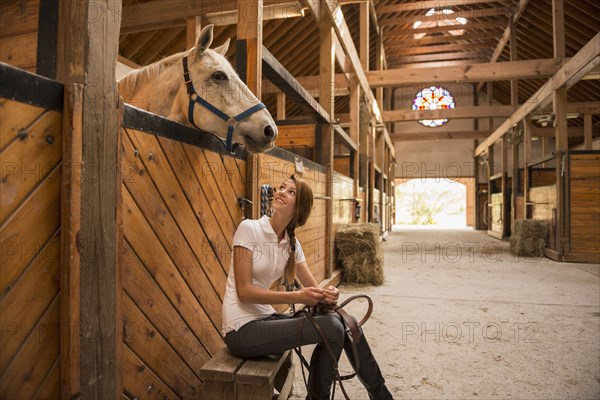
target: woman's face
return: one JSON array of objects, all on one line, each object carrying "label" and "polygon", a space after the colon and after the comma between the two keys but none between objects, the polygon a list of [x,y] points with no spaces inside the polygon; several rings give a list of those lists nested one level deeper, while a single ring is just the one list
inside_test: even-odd
[{"label": "woman's face", "polygon": [[296,184],[293,180],[289,179],[282,183],[273,195],[272,208],[280,212],[285,212],[293,215],[295,209],[295,205],[297,194]]}]

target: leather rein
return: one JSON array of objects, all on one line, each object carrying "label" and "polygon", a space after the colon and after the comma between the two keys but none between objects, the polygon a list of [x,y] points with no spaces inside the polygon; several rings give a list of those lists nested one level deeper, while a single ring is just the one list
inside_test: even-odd
[{"label": "leather rein", "polygon": [[[354,378],[360,367],[360,362],[357,350],[356,345],[360,341],[362,334],[360,328],[368,319],[372,313],[373,305],[371,298],[363,294],[351,296],[339,305],[332,306],[324,303],[320,303],[314,306],[306,306],[299,311],[295,312],[294,315],[304,315],[306,320],[316,329],[331,357],[334,362],[334,383],[330,399],[334,399],[335,393],[336,381],[339,382],[341,391],[347,400],[350,400],[342,383],[342,381]],[[317,322],[313,317],[317,315],[321,315],[328,311],[335,312],[341,316],[348,335],[351,340],[352,349],[355,363],[354,368],[354,372],[347,375],[341,375],[338,368],[338,360],[333,351],[327,337]],[[342,308],[350,302],[361,298],[367,300],[368,304],[368,308],[366,313],[362,319],[358,322]],[[295,350],[302,364],[302,374],[308,393],[309,389],[305,373],[305,368],[309,369],[309,364],[302,354],[300,345]],[[302,329],[302,324],[299,328]]]},{"label": "leather rein", "polygon": [[228,152],[235,153],[238,146],[237,142],[234,144],[232,140],[235,127],[237,123],[249,117],[253,114],[267,107],[262,103],[262,101],[236,116],[229,116],[211,104],[200,96],[196,91],[190,76],[188,65],[188,55],[182,58],[183,68],[183,75],[186,85],[189,98],[188,115],[188,119],[191,124],[199,130],[201,130],[194,121],[194,106],[197,103],[204,107],[223,120],[228,123],[227,136],[226,141],[215,135],[220,140],[223,142]]}]

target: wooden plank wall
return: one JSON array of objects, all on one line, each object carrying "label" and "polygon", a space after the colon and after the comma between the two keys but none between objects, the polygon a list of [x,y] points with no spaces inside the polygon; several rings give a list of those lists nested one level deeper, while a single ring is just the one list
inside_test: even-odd
[{"label": "wooden plank wall", "polygon": [[39,0],[28,0],[26,1],[4,1],[0,2],[0,40],[3,44],[0,47],[0,61],[31,72],[35,72],[37,65],[38,20],[39,16]]},{"label": "wooden plank wall", "polygon": [[236,197],[246,195],[246,161],[131,129],[125,129],[122,144],[124,252],[123,261],[123,324],[124,328],[123,371],[124,394],[129,398],[197,397],[203,388],[198,373],[202,365],[224,345],[221,335],[221,307],[231,255],[231,241],[242,216]]},{"label": "wooden plank wall", "polygon": [[556,180],[556,168],[536,168],[531,170],[530,175],[531,183],[531,187],[536,187],[543,186],[554,185]]},{"label": "wooden plank wall", "polygon": [[276,146],[290,151],[297,149],[301,154],[306,155],[309,159],[314,161],[315,153],[314,155],[315,145],[315,135],[316,125],[312,124],[286,125],[281,124],[278,127],[278,135],[276,141]]},{"label": "wooden plank wall", "polygon": [[0,353],[0,398],[59,398],[60,316],[59,303],[60,281],[60,231],[62,132],[62,112],[48,110],[10,100],[0,99],[0,158],[2,162],[2,176],[0,182],[0,240],[1,256],[0,281],[0,324],[2,331],[2,349]]},{"label": "wooden plank wall", "polygon": [[588,154],[570,154],[569,163],[569,197],[570,233],[570,242],[569,253],[578,254],[586,254],[600,256],[600,152]]},{"label": "wooden plank wall", "polygon": [[[302,180],[308,183],[312,189],[314,196],[316,197],[311,215],[306,225],[296,230],[297,237],[301,244],[311,271],[318,283],[326,278],[325,251],[325,209],[327,200],[321,198],[326,195],[326,182],[327,176],[323,167],[313,163],[308,163],[305,159]],[[291,175],[295,173],[295,165],[292,158],[284,158],[277,155],[288,153],[281,149],[277,149],[261,156],[259,187],[266,184],[276,187]]]}]

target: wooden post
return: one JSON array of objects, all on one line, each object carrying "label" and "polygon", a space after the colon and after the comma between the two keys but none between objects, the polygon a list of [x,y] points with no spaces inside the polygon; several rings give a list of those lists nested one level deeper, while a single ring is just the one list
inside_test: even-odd
[{"label": "wooden post", "polygon": [[360,125],[360,85],[355,74],[352,74],[350,81],[350,95],[349,99],[350,117],[349,136],[356,144],[358,148],[354,155],[354,159],[351,167],[353,172],[354,186],[353,192],[355,199],[359,193],[359,162],[360,164],[359,154],[361,154]]},{"label": "wooden post", "polygon": [[527,165],[532,153],[532,132],[533,128],[530,116],[524,119],[524,141],[523,139],[524,147],[524,180],[523,189],[525,214],[524,215],[525,219],[528,219],[528,210],[530,182],[530,170]]},{"label": "wooden post", "polygon": [[[517,217],[516,212],[517,194],[519,174],[519,143],[515,140],[514,129],[511,143],[512,153],[512,173],[511,188],[510,207],[511,213],[510,224],[511,234],[514,223]],[[518,58],[517,51],[517,39],[516,34],[517,28],[514,20],[514,16],[509,17],[510,37],[510,60],[515,62]],[[518,106],[518,80],[514,79],[510,81],[511,97],[511,104],[514,110],[516,110]]]},{"label": "wooden post", "polygon": [[487,171],[488,193],[488,204],[487,209],[483,211],[487,215],[488,227],[488,231],[492,231],[492,206],[491,208],[492,202],[492,190],[493,186],[490,178],[494,175],[494,168],[495,170],[494,161],[494,143],[487,149],[488,160],[487,158]]},{"label": "wooden post", "polygon": [[[65,225],[61,231],[62,246],[63,262],[61,273],[68,293],[62,293],[62,332],[68,336],[61,340],[61,398],[121,398],[121,361],[122,337],[120,301],[121,291],[119,254],[122,238],[120,193],[121,189],[119,99],[115,82],[115,73],[121,14],[121,1],[105,0],[81,0],[77,2],[61,0],[60,5],[57,50],[57,78],[66,85],[68,103],[65,124],[65,172],[63,179],[63,221]],[[91,18],[100,14],[103,18]]]},{"label": "wooden post", "polygon": [[508,144],[507,135],[503,135],[501,143],[501,179],[502,201],[502,238],[506,238],[510,235],[511,221],[510,210],[511,212],[511,205],[510,198],[508,195],[508,186],[507,182],[508,178]]},{"label": "wooden post", "polygon": [[359,44],[360,60],[363,71],[369,71],[369,63],[370,37],[370,33],[369,2],[361,2],[359,12],[359,21],[360,29],[359,33],[360,42]]},{"label": "wooden post", "polygon": [[589,114],[584,114],[584,149],[587,150],[592,150],[592,144],[593,140],[592,133],[592,114],[587,113]]},{"label": "wooden post", "polygon": [[376,135],[375,126],[369,128],[368,145],[368,154],[369,164],[368,171],[369,175],[368,192],[368,201],[369,205],[368,210],[368,222],[374,222],[374,204],[375,200],[374,196],[375,180],[375,166],[376,158],[375,160],[376,144]]},{"label": "wooden post", "polygon": [[278,93],[277,95],[276,116],[277,120],[285,120],[286,118],[286,97],[285,93]]},{"label": "wooden post", "polygon": [[[258,99],[261,99],[262,73],[262,18],[263,0],[238,0],[238,15],[240,16],[237,27],[236,58],[237,69],[240,73],[243,80]],[[260,217],[260,200],[259,183],[261,159],[261,154],[250,154],[247,159],[247,178],[246,197],[253,203],[252,207],[248,207],[248,213],[247,217],[256,219]]]},{"label": "wooden post", "polygon": [[[335,34],[332,23],[325,9],[322,7],[319,24],[320,44],[320,56],[319,60],[320,64],[319,85],[319,103],[333,120],[334,116],[335,88],[334,84],[335,80],[335,43],[334,36]],[[326,222],[325,249],[326,259],[325,278],[330,277],[335,266],[334,251],[333,203],[334,145],[334,135],[333,124],[322,126],[321,144],[321,159],[318,161],[327,168],[326,196],[328,197],[326,208]]]},{"label": "wooden post", "polygon": [[[560,254],[564,254],[565,242],[568,238],[567,226],[568,222],[565,217],[566,209],[566,183],[563,174],[565,161],[562,154],[568,150],[567,99],[567,90],[566,86],[561,86],[554,91],[552,98],[555,117],[555,149],[557,157],[556,164],[556,228],[556,251]],[[553,24],[554,50],[554,59],[563,60],[566,54],[565,45],[564,0],[552,0]]]},{"label": "wooden post", "polygon": [[198,37],[201,31],[201,17],[194,16],[196,17],[190,17],[186,19],[186,49],[189,49],[195,46]]}]

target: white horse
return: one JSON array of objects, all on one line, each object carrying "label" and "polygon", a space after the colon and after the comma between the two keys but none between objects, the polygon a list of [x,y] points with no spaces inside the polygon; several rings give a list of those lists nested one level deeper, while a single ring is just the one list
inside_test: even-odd
[{"label": "white horse", "polygon": [[194,48],[171,56],[145,67],[130,72],[118,81],[119,93],[127,103],[173,120],[211,133],[227,141],[227,150],[232,151],[232,142],[242,143],[248,151],[258,153],[273,149],[278,130],[269,112],[242,81],[224,56],[229,45],[229,39],[220,47],[213,49],[209,48],[213,40],[213,25],[207,25],[201,32]]}]

